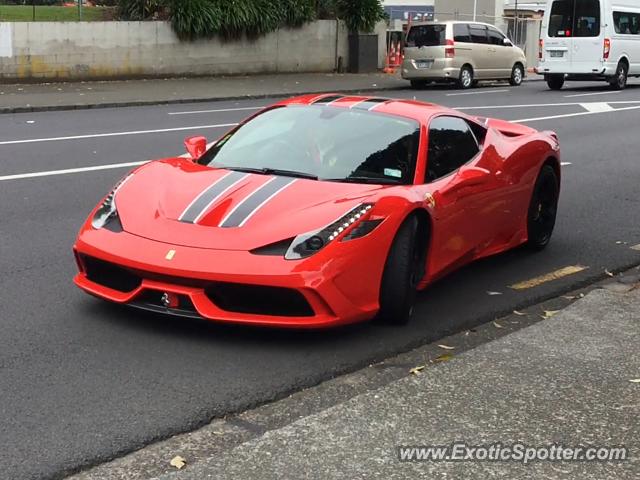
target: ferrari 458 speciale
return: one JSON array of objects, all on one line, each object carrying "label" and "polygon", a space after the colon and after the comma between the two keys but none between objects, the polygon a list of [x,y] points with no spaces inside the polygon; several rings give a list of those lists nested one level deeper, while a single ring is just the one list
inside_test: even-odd
[{"label": "ferrari 458 speciale", "polygon": [[560,187],[560,151],[557,135],[500,120],[474,117],[440,106],[415,101],[325,94],[298,97],[264,108],[209,146],[202,136],[185,140],[188,155],[145,163],[124,177],[91,212],[73,247],[79,269],[74,282],[89,294],[111,301],[157,312],[229,322],[287,327],[326,327],[376,318],[401,325],[411,318],[416,293],[449,272],[469,262],[525,244],[536,250],[548,245],[555,223]]}]

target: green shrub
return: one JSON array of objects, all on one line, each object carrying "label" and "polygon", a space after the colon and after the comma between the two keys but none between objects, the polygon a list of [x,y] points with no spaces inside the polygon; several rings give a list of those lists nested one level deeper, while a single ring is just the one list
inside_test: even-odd
[{"label": "green shrub", "polygon": [[345,22],[350,32],[372,32],[375,28],[376,23],[386,17],[383,7],[380,0],[334,0],[335,12],[339,18]]},{"label": "green shrub", "polygon": [[170,5],[170,17],[173,29],[179,37],[184,40],[193,40],[199,38],[211,37],[219,32],[221,28],[221,12],[217,5],[209,0],[171,0]]}]

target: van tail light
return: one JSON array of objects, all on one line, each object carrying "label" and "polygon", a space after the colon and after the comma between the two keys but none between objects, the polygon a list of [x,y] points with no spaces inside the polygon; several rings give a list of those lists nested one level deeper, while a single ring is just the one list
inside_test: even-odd
[{"label": "van tail light", "polygon": [[541,62],[543,60],[544,56],[543,54],[544,50],[544,43],[543,39],[539,39],[538,46],[538,58]]},{"label": "van tail light", "polygon": [[604,60],[608,60],[610,55],[611,49],[611,41],[609,38],[605,38],[604,41],[603,58]]},{"label": "van tail light", "polygon": [[449,38],[446,42],[445,51],[445,58],[455,58],[455,52],[454,41],[450,39]]}]

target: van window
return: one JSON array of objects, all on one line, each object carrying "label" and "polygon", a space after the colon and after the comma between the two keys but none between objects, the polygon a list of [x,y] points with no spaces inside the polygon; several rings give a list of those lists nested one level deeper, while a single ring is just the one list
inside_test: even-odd
[{"label": "van window", "polygon": [[504,46],[504,42],[505,36],[500,32],[496,29],[492,28],[488,28],[488,40],[490,44]]},{"label": "van window", "polygon": [[613,14],[615,30],[617,34],[629,34],[636,35],[640,34],[640,13],[634,13],[614,12]]},{"label": "van window", "polygon": [[549,21],[549,28],[548,33],[549,37],[598,37],[600,34],[601,13],[600,15],[600,0],[555,0],[552,4]]},{"label": "van window", "polygon": [[470,24],[469,29],[472,43],[488,44],[487,31],[487,27],[483,25],[478,25]]},{"label": "van window", "polygon": [[467,122],[461,118],[445,116],[440,116],[432,120],[429,127],[429,139],[426,177],[425,182],[430,183],[453,172],[474,158],[479,152],[479,147],[475,137]]},{"label": "van window", "polygon": [[468,24],[453,24],[454,40],[456,42],[467,43],[471,43],[471,38],[469,32],[469,28]]},{"label": "van window", "polygon": [[437,46],[446,45],[446,24],[432,24],[430,25],[416,25],[411,28],[407,36],[407,47]]}]

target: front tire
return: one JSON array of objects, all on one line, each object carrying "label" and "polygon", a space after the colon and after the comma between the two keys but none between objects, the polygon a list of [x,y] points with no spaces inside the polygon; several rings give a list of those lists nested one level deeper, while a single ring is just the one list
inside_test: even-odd
[{"label": "front tire", "polygon": [[473,71],[470,66],[466,65],[462,67],[460,73],[459,78],[457,82],[458,87],[462,89],[467,89],[471,88],[474,84],[474,76]]},{"label": "front tire", "polygon": [[549,88],[549,89],[554,90],[561,90],[564,84],[565,80],[564,75],[560,74],[562,75],[549,75],[546,77],[546,81]]},{"label": "front tire", "polygon": [[410,319],[413,312],[417,285],[422,278],[418,278],[423,270],[419,266],[420,259],[424,258],[417,249],[418,219],[414,216],[410,216],[400,227],[393,242],[386,261],[381,284],[379,300],[380,308],[377,319],[385,323],[396,325],[405,325]]},{"label": "front tire", "polygon": [[544,249],[550,241],[555,225],[559,195],[559,180],[554,169],[549,165],[545,165],[541,170],[535,184],[528,212],[527,223],[528,238],[527,245],[532,249],[538,251]]},{"label": "front tire", "polygon": [[524,69],[522,65],[520,64],[516,64],[513,68],[509,82],[511,86],[519,86],[522,84],[524,77]]},{"label": "front tire", "polygon": [[628,68],[626,64],[622,62],[620,62],[617,67],[615,76],[610,80],[610,86],[615,90],[623,90],[626,88],[628,79]]}]

